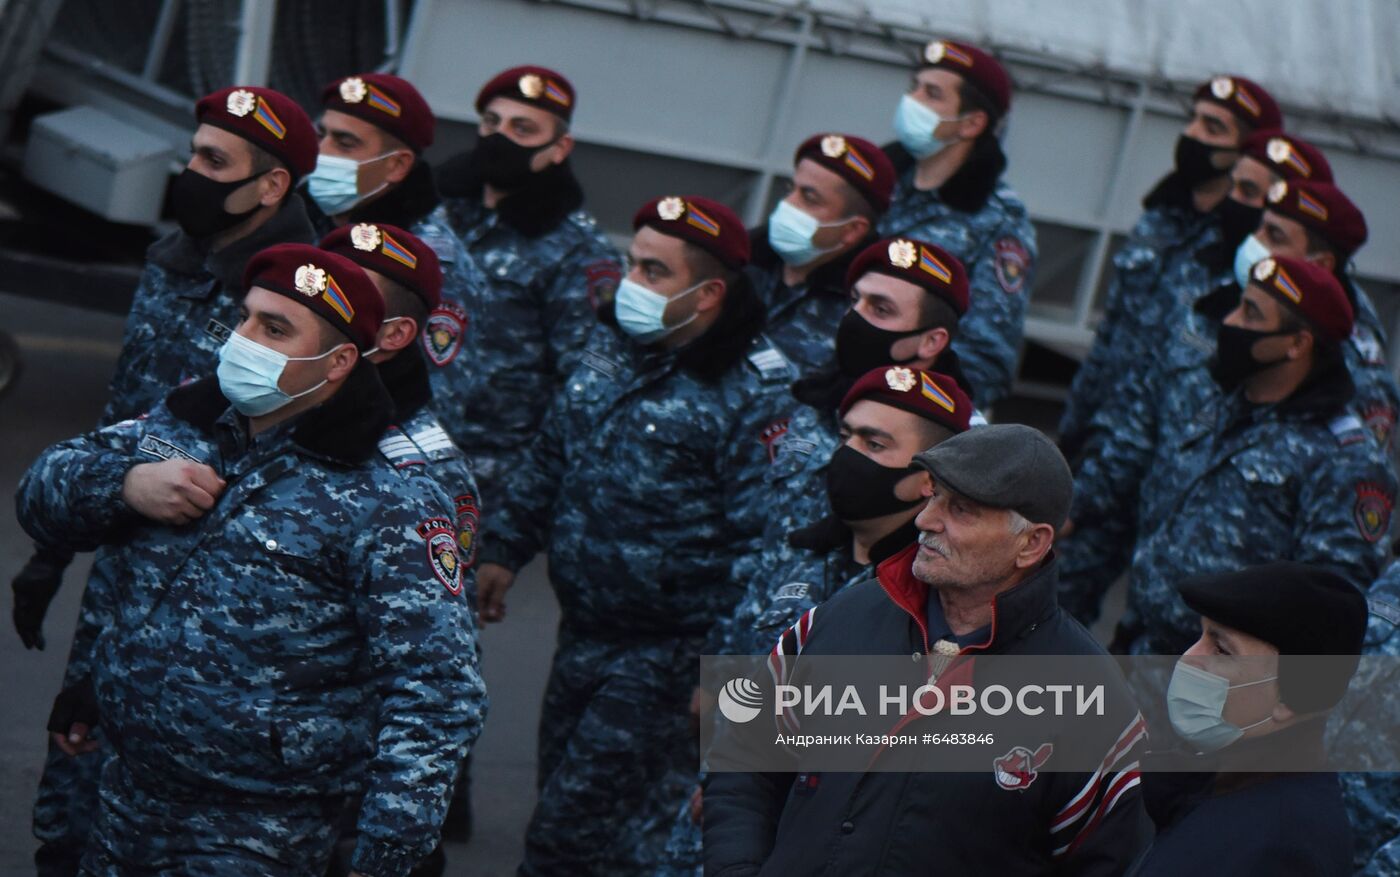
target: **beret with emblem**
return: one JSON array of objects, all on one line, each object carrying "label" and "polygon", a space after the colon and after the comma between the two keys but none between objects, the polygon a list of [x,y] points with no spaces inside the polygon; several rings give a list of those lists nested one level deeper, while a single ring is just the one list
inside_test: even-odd
[{"label": "beret with emblem", "polygon": [[935,40],[926,44],[920,58],[920,66],[945,69],[957,73],[978,88],[991,102],[1001,116],[1005,116],[1009,111],[1011,102],[1011,81],[1004,67],[989,53],[965,43],[948,40]]},{"label": "beret with emblem", "polygon": [[1360,210],[1342,191],[1332,184],[1303,180],[1276,182],[1266,193],[1266,209],[1295,220],[1314,230],[1339,251],[1344,260],[1351,257],[1367,240],[1368,230],[1364,216]]},{"label": "beret with emblem", "polygon": [[475,104],[478,113],[484,112],[486,106],[493,98],[502,97],[541,108],[566,120],[570,120],[576,103],[576,93],[571,83],[559,73],[544,67],[527,65],[508,69],[487,82],[478,93]]},{"label": "beret with emblem", "polygon": [[1318,265],[1292,257],[1274,256],[1257,261],[1251,268],[1250,283],[1266,292],[1310,324],[1323,340],[1336,343],[1345,340],[1353,332],[1354,310],[1338,279],[1330,272]]},{"label": "beret with emblem", "polygon": [[960,317],[967,312],[969,305],[969,286],[966,271],[961,262],[937,245],[911,238],[886,238],[871,245],[861,252],[852,263],[847,273],[846,284],[849,289],[866,273],[880,273],[910,282],[944,299]]},{"label": "beret with emblem", "polygon": [[648,201],[635,215],[633,221],[634,230],[647,226],[663,234],[684,240],[706,251],[730,269],[742,268],[750,258],[749,237],[739,217],[729,208],[714,200],[698,196],[666,196]]},{"label": "beret with emblem", "polygon": [[372,348],[384,316],[384,304],[381,294],[368,275],[349,259],[308,244],[286,243],[266,248],[252,257],[244,271],[243,282],[245,289],[259,287],[284,296],[306,307],[327,321],[362,351]]},{"label": "beret with emblem", "polygon": [[318,153],[318,137],[312,121],[303,109],[292,99],[272,89],[253,86],[234,86],[206,95],[195,104],[195,115],[198,122],[215,126],[239,136],[279,159],[296,179],[310,174],[315,167]]},{"label": "beret with emblem", "polygon": [[364,73],[335,80],[323,87],[322,98],[324,108],[344,113],[368,122],[392,135],[419,154],[433,143],[435,128],[435,118],[427,102],[411,83],[397,76],[381,73]]},{"label": "beret with emblem", "polygon": [[993,424],[968,430],[914,456],[911,464],[928,470],[936,481],[981,505],[1015,511],[1033,523],[1047,523],[1059,530],[1068,517],[1073,489],[1073,480],[1068,464],[1054,443],[1038,430],[1022,424]]},{"label": "beret with emblem", "polygon": [[1334,182],[1329,163],[1321,151],[1311,144],[1296,136],[1276,130],[1261,130],[1253,133],[1246,140],[1242,150],[1244,155],[1252,157],[1286,180],[1304,179],[1328,183]]},{"label": "beret with emblem", "polygon": [[1329,569],[1292,562],[1280,561],[1231,571],[1184,578],[1176,587],[1186,605],[1198,614],[1275,646],[1279,652],[1279,677],[1280,699],[1296,712],[1311,712],[1335,706],[1343,697],[1359,661],[1316,659],[1311,656],[1360,656],[1368,619],[1367,600],[1360,591],[1343,577]]},{"label": "beret with emblem", "polygon": [[1196,100],[1207,100],[1224,107],[1254,129],[1279,129],[1283,127],[1283,117],[1280,109],[1270,94],[1261,86],[1247,78],[1231,75],[1218,75],[1199,85],[1193,96]]},{"label": "beret with emblem", "polygon": [[383,223],[358,223],[334,229],[319,242],[320,248],[346,257],[364,269],[376,272],[403,286],[422,300],[430,312],[440,304],[443,279],[439,260],[433,249],[416,236],[400,227]]},{"label": "beret with emblem", "polygon": [[956,434],[968,430],[973,409],[971,400],[952,378],[943,374],[913,369],[902,366],[882,366],[868,372],[854,383],[839,405],[839,415],[844,416],[856,402],[864,399],[874,401],[907,411],[944,426]]},{"label": "beret with emblem", "polygon": [[795,154],[794,163],[808,159],[842,177],[847,183],[860,192],[876,211],[883,213],[888,209],[896,178],[893,166],[880,148],[865,139],[836,133],[813,135],[800,145]]}]

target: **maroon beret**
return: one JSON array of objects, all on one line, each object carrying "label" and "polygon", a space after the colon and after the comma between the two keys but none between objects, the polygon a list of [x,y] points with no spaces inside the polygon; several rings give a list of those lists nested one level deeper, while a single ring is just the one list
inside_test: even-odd
[{"label": "maroon beret", "polygon": [[957,73],[981,90],[997,109],[1000,116],[1004,116],[1009,112],[1011,101],[1011,81],[1005,69],[994,57],[982,50],[967,44],[948,40],[934,40],[925,46],[921,59],[921,67],[932,67],[945,69]]},{"label": "maroon beret", "polygon": [[390,74],[364,73],[335,80],[324,87],[322,97],[324,108],[357,117],[382,129],[420,153],[433,143],[435,128],[435,117],[421,93],[407,80]]},{"label": "maroon beret", "polygon": [[418,237],[397,226],[381,223],[358,223],[337,228],[325,236],[317,245],[322,249],[344,256],[363,268],[383,275],[408,289],[422,300],[430,311],[440,305],[443,280],[441,266],[435,251]]},{"label": "maroon beret", "polygon": [[944,374],[915,370],[902,366],[882,366],[868,372],[857,380],[841,401],[838,414],[843,417],[858,400],[867,399],[905,410],[946,427],[955,433],[965,432],[969,427],[974,404],[955,380]]},{"label": "maroon beret", "polygon": [[1282,129],[1283,117],[1280,109],[1270,94],[1260,85],[1243,77],[1228,75],[1218,75],[1201,84],[1194,93],[1194,99],[1211,101],[1228,109],[1238,118],[1255,129]]},{"label": "maroon beret", "polygon": [[384,316],[384,304],[382,296],[366,273],[349,259],[308,244],[286,243],[267,248],[254,255],[245,269],[243,280],[245,289],[260,287],[282,295],[306,307],[330,323],[362,351],[372,348]]},{"label": "maroon beret", "polygon": [[504,97],[540,108],[559,116],[567,121],[571,118],[576,101],[576,93],[571,83],[559,73],[544,67],[527,65],[508,69],[487,82],[478,93],[475,104],[478,113],[484,112],[486,106],[494,97]]},{"label": "maroon beret", "polygon": [[1268,167],[1272,172],[1287,180],[1310,180],[1327,183],[1333,183],[1332,172],[1328,161],[1319,149],[1298,137],[1276,130],[1259,130],[1250,135],[1245,142],[1242,152]]},{"label": "maroon beret", "polygon": [[882,150],[870,141],[849,135],[826,133],[812,136],[801,144],[795,153],[794,164],[806,158],[837,174],[864,196],[880,214],[888,209],[896,178],[894,168]]},{"label": "maroon beret", "polygon": [[198,122],[215,126],[240,136],[279,159],[297,180],[314,170],[318,153],[318,138],[315,127],[306,112],[292,99],[272,89],[253,86],[234,86],[217,91],[200,99],[195,105],[195,115]]},{"label": "maroon beret", "polygon": [[886,238],[871,245],[861,252],[851,264],[846,277],[847,289],[851,288],[866,273],[880,273],[910,282],[944,299],[960,317],[967,312],[969,305],[969,285],[965,268],[959,260],[936,245],[919,240],[904,238]]},{"label": "maroon beret", "polygon": [[1295,220],[1314,230],[1330,243],[1344,258],[1348,258],[1367,241],[1368,231],[1364,215],[1342,191],[1332,184],[1305,180],[1277,181],[1266,194],[1266,209]]},{"label": "maroon beret", "polygon": [[1333,274],[1320,266],[1292,257],[1275,256],[1260,260],[1251,267],[1251,285],[1258,287],[1278,300],[1301,317],[1317,331],[1323,340],[1340,343],[1352,334],[1354,319],[1354,311],[1342,286]]},{"label": "maroon beret", "polygon": [[666,235],[679,238],[708,252],[728,268],[737,269],[747,264],[750,257],[750,246],[747,233],[741,220],[731,209],[716,201],[698,196],[670,196],[650,200],[635,215],[633,221],[634,230],[649,226]]}]

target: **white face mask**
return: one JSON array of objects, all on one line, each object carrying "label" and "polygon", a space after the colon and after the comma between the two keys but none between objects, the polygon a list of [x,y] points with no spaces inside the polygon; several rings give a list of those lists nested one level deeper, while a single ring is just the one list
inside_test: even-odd
[{"label": "white face mask", "polygon": [[819,229],[844,225],[851,222],[852,216],[830,223],[822,223],[785,200],[780,201],[768,220],[768,237],[769,243],[786,264],[799,266],[807,264],[823,255],[837,250],[840,246],[823,249],[815,246],[812,240]]},{"label": "white face mask", "polygon": [[932,155],[960,138],[956,136],[945,140],[936,136],[936,129],[943,122],[958,121],[962,116],[945,119],[907,93],[900,99],[894,119],[894,129],[898,140],[907,151],[918,159]]},{"label": "white face mask", "polygon": [[362,195],[358,191],[358,174],[361,166],[387,158],[396,151],[392,151],[358,162],[353,159],[325,154],[318,155],[315,170],[305,179],[309,195],[321,210],[328,216],[341,215],[385,188],[389,183],[382,183],[371,191]]},{"label": "white face mask", "polygon": [[216,372],[222,393],[239,412],[250,417],[263,416],[319,389],[327,383],[329,379],[323,379],[312,387],[295,394],[288,394],[280,389],[279,382],[287,363],[291,361],[313,361],[326,358],[345,345],[339,345],[320,355],[305,357],[289,357],[234,332],[219,350],[219,362]]},{"label": "white face mask", "polygon": [[1167,702],[1170,721],[1179,735],[1202,752],[1207,753],[1217,751],[1235,742],[1248,730],[1272,720],[1272,714],[1245,727],[1236,726],[1222,718],[1229,690],[1267,683],[1276,679],[1277,675],[1232,686],[1226,678],[1209,672],[1184,661],[1178,661],[1168,687]]},{"label": "white face mask", "polygon": [[1234,275],[1242,291],[1249,285],[1250,271],[1254,264],[1272,255],[1266,246],[1259,241],[1255,235],[1251,234],[1244,239],[1237,249],[1234,260]]},{"label": "white face mask", "polygon": [[667,327],[664,323],[664,312],[669,302],[678,300],[692,293],[709,281],[702,281],[670,298],[625,278],[620,283],[615,295],[615,315],[621,328],[640,342],[645,344],[659,341],[694,320],[698,314],[693,313],[685,320],[674,326]]}]

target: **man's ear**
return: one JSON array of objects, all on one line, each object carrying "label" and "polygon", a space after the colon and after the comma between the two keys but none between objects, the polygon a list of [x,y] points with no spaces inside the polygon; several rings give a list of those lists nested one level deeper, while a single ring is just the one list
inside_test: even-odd
[{"label": "man's ear", "polygon": [[722,278],[710,278],[695,293],[698,299],[697,306],[697,313],[703,313],[721,307],[727,295],[727,281]]},{"label": "man's ear", "polygon": [[974,110],[962,116],[959,122],[958,134],[965,140],[974,140],[988,130],[990,123],[990,116],[985,110]]},{"label": "man's ear", "polygon": [[260,177],[258,182],[259,202],[260,206],[273,206],[281,202],[292,188],[292,181],[290,172],[282,167],[275,167]]},{"label": "man's ear", "polygon": [[1049,551],[1053,542],[1054,530],[1049,524],[1035,524],[1023,534],[1027,539],[1017,554],[1015,560],[1015,564],[1018,569],[1029,569],[1039,564]]},{"label": "man's ear", "polygon": [[920,336],[920,345],[918,349],[916,358],[920,361],[934,362],[939,355],[947,348],[950,342],[950,336],[947,328],[939,327],[927,331]]},{"label": "man's ear", "polygon": [[1303,329],[1294,335],[1286,354],[1289,359],[1300,359],[1314,352],[1316,348],[1316,340],[1311,330]]},{"label": "man's ear", "polygon": [[394,185],[403,181],[413,169],[417,159],[413,152],[408,149],[401,149],[394,152],[384,160],[387,166],[387,171],[385,180],[388,185]]},{"label": "man's ear", "polygon": [[864,216],[857,216],[847,224],[840,237],[839,245],[843,248],[850,248],[855,246],[865,239],[872,229],[872,223],[870,219]]},{"label": "man's ear", "polygon": [[382,326],[378,342],[379,349],[386,352],[395,352],[405,349],[415,342],[419,334],[418,322],[410,317],[398,317]]},{"label": "man's ear", "polygon": [[327,376],[328,383],[343,380],[353,369],[359,358],[359,352],[353,344],[345,343],[336,349],[328,358],[331,364]]}]

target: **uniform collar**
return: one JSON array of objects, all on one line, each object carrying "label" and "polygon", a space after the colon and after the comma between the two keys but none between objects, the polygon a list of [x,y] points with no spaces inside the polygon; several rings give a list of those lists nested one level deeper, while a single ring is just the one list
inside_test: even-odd
[{"label": "uniform collar", "polygon": [[[527,238],[538,238],[557,228],[572,213],[582,206],[584,198],[582,189],[573,173],[569,162],[565,161],[533,175],[525,186],[502,199],[494,210],[500,220]],[[437,182],[442,193],[448,197],[465,199],[480,205],[485,183],[474,166],[471,152],[466,152],[444,163],[438,172]]]},{"label": "uniform collar", "polygon": [[[360,465],[376,454],[379,439],[393,421],[393,404],[373,365],[361,358],[338,392],[325,402],[299,415],[291,424],[291,441],[307,452],[343,465]],[[217,377],[212,376],[180,386],[167,397],[166,404],[175,417],[211,435],[217,421],[231,406],[219,388]]]},{"label": "uniform collar", "polygon": [[207,251],[207,241],[195,240],[178,228],[156,241],[148,248],[147,258],[156,265],[181,275],[196,277],[202,274],[211,275],[226,290],[242,290],[242,272],[253,255],[270,246],[281,243],[311,243],[315,241],[315,233],[305,203],[297,192],[293,192],[283,202],[280,208],[269,220],[246,236],[213,253]]},{"label": "uniform collar", "polygon": [[[977,143],[962,165],[937,191],[937,198],[952,209],[965,213],[976,213],[985,207],[995,190],[1007,166],[1007,160],[996,137],[984,136]],[[912,176],[917,160],[897,140],[882,147],[895,169],[899,186],[914,190]]]}]

